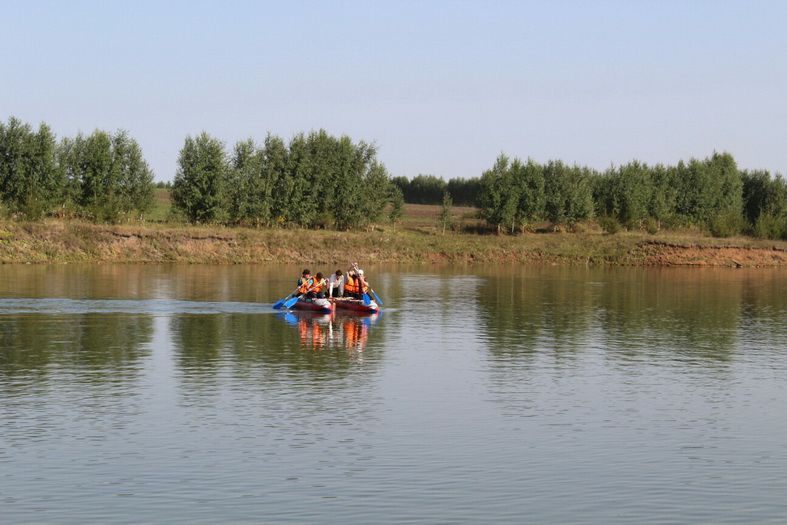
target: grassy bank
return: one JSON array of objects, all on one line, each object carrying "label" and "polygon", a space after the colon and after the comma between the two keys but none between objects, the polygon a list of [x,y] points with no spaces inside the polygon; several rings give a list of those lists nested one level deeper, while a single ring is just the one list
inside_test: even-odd
[{"label": "grassy bank", "polygon": [[442,236],[435,226],[417,226],[419,219],[411,219],[411,226],[406,221],[394,231],[390,226],[363,232],[350,232],[179,226],[168,224],[131,225],[99,225],[70,221],[47,221],[31,223],[0,222],[0,263],[128,262],[244,263],[261,262],[347,263],[351,259],[365,262],[488,263],[493,262],[624,265],[787,266],[787,243],[740,238],[714,239],[691,234],[669,233],[653,235],[632,232],[607,235],[599,232],[571,233],[534,233],[516,236],[449,232]]},{"label": "grassy bank", "polygon": [[30,223],[8,221],[0,222],[0,263],[128,262],[241,263],[269,262],[345,264],[349,261],[409,263],[539,263],[554,264],[744,266],[787,266],[787,243],[744,238],[714,239],[695,232],[663,232],[653,235],[640,232],[623,232],[608,236],[591,224],[585,226],[582,233],[531,233],[513,236],[471,232],[484,230],[473,207],[453,207],[453,229],[443,234],[438,222],[440,206],[406,204],[403,217],[398,226],[379,225],[366,231],[341,232],[325,230],[302,230],[211,227],[197,227],[173,222],[168,189],[157,189],[154,208],[148,213],[143,224],[101,225],[77,221],[50,220]]}]

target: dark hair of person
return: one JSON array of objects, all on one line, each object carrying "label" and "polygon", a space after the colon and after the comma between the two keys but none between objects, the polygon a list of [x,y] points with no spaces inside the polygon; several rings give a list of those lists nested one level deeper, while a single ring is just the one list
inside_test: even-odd
[{"label": "dark hair of person", "polygon": [[323,276],[322,272],[318,272],[316,275],[316,278],[319,280],[323,278]]},{"label": "dark hair of person", "polygon": [[311,273],[309,269],[304,269],[302,273],[302,275],[306,275]]},{"label": "dark hair of person", "polygon": [[338,269],[337,269],[335,273],[335,275],[340,276],[344,275],[343,274],[342,270]]}]

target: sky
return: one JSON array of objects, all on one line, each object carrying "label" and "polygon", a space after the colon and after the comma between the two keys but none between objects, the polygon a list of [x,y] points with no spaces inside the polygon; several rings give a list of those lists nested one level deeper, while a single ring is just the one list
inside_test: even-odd
[{"label": "sky", "polygon": [[728,150],[742,168],[787,173],[787,2],[745,1],[458,1],[319,2],[167,1],[0,1],[0,120],[13,115],[35,125],[46,121],[59,137],[100,129],[125,129],[140,143],[157,180],[171,180],[175,176],[178,152],[187,136],[206,131],[228,144],[251,137],[262,142],[268,132],[290,139],[295,133],[321,129],[378,144],[378,155],[393,176],[431,174],[446,178],[479,176],[501,153],[542,162],[555,158],[600,169],[632,160],[668,163]]}]

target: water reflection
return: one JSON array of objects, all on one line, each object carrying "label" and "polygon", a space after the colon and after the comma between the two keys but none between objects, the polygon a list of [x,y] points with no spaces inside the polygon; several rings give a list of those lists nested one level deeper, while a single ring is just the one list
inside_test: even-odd
[{"label": "water reflection", "polygon": [[0,440],[15,446],[33,446],[38,441],[70,434],[67,429],[77,424],[87,427],[92,440],[101,441],[110,430],[123,431],[139,411],[137,393],[144,376],[145,365],[152,350],[151,345],[154,329],[153,319],[147,316],[118,314],[110,315],[100,314],[60,315],[23,314],[0,316],[0,405]]},{"label": "water reflection", "polygon": [[730,361],[738,345],[738,334],[741,322],[741,301],[744,282],[733,275],[722,273],[710,273],[700,280],[683,272],[656,271],[632,271],[632,277],[623,281],[608,277],[599,288],[598,305],[603,344],[610,355],[630,359],[636,357],[706,365],[720,365]]},{"label": "water reflection", "polygon": [[373,274],[388,309],[383,317],[274,313],[269,303],[292,290],[292,267],[108,266],[88,267],[0,267],[0,428],[3,518],[9,522],[54,522],[66,515],[74,523],[110,521],[105,509],[133,521],[249,522],[264,516],[269,522],[392,523],[412,522],[519,523],[526,514],[535,523],[734,522],[784,522],[786,420],[778,415],[787,401],[787,276],[784,272],[504,267],[381,269]]},{"label": "water reflection", "polygon": [[[381,315],[368,316],[346,315],[317,315],[307,312],[288,312],[275,315],[234,314],[230,315],[173,315],[170,320],[170,330],[176,362],[184,382],[194,384],[209,377],[213,382],[222,374],[242,374],[255,373],[264,374],[266,381],[287,380],[331,381],[351,375],[353,363],[365,362],[364,355],[373,330]],[[380,362],[380,355],[376,355],[369,363],[373,366]],[[381,331],[374,336],[383,336]]]},{"label": "water reflection", "polygon": [[[478,306],[485,324],[485,336],[492,359],[507,367],[515,361],[522,363],[545,351],[556,358],[580,351],[592,351],[600,347],[610,359],[645,358],[660,361],[719,363],[728,362],[744,343],[740,338],[742,330],[749,334],[752,323],[775,323],[784,326],[786,304],[783,277],[776,273],[755,276],[743,271],[653,270],[645,269],[617,270],[591,269],[523,269],[488,277],[478,295]],[[779,339],[785,332],[771,327],[764,331],[770,337]]]},{"label": "water reflection", "polygon": [[281,313],[280,317],[284,322],[297,328],[300,342],[302,348],[314,351],[321,351],[339,348],[346,350],[348,354],[360,359],[366,347],[370,330],[378,321],[382,314],[381,312],[370,315],[355,315],[348,313],[318,314],[307,312],[296,312]]},{"label": "water reflection", "polygon": [[504,363],[513,360],[525,362],[535,357],[538,352],[546,352],[556,359],[570,358],[586,345],[595,314],[594,296],[596,288],[583,279],[585,271],[580,271],[580,276],[560,269],[547,272],[536,269],[522,269],[521,272],[501,274],[487,277],[479,291],[477,303],[485,328],[484,335],[493,358]]},{"label": "water reflection", "polygon": [[[0,374],[20,381],[42,379],[53,373],[70,375],[69,379],[90,384],[113,383],[134,378],[140,373],[143,358],[151,352],[149,346],[153,332],[153,319],[147,316],[118,314],[114,315],[90,314],[60,316],[29,314],[0,316],[0,341],[2,348],[0,355]],[[4,381],[4,385],[15,384]]]}]

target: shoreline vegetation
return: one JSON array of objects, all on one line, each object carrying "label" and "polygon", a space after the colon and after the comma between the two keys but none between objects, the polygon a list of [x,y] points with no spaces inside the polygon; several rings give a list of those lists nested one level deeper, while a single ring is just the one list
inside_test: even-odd
[{"label": "shoreline vegetation", "polygon": [[185,138],[173,182],[157,184],[137,141],[125,131],[99,131],[58,139],[44,122],[37,129],[12,117],[0,124],[0,263],[76,261],[232,263],[257,262],[345,262],[349,258],[368,262],[441,262],[464,263],[524,262],[621,265],[784,266],[787,243],[787,182],[777,173],[740,170],[731,154],[714,152],[711,156],[670,165],[649,165],[634,161],[602,171],[554,160],[543,163],[500,155],[491,168],[476,178],[443,180],[434,176],[392,177],[377,156],[377,145],[321,131],[297,134],[288,141],[269,133],[261,143],[249,138],[231,147],[205,132]]},{"label": "shoreline vegetation", "polygon": [[506,235],[483,234],[449,231],[443,234],[438,226],[417,226],[372,228],[367,231],[302,230],[274,228],[254,228],[151,224],[101,225],[83,221],[50,219],[36,222],[0,221],[0,263],[35,263],[54,264],[92,262],[113,263],[179,263],[202,264],[285,263],[346,263],[349,256],[366,264],[391,263],[511,264],[517,263],[618,266],[775,267],[787,267],[787,242],[738,237],[720,239],[689,232],[671,232],[652,235],[644,232],[605,233],[598,228],[581,232],[553,232]]}]

